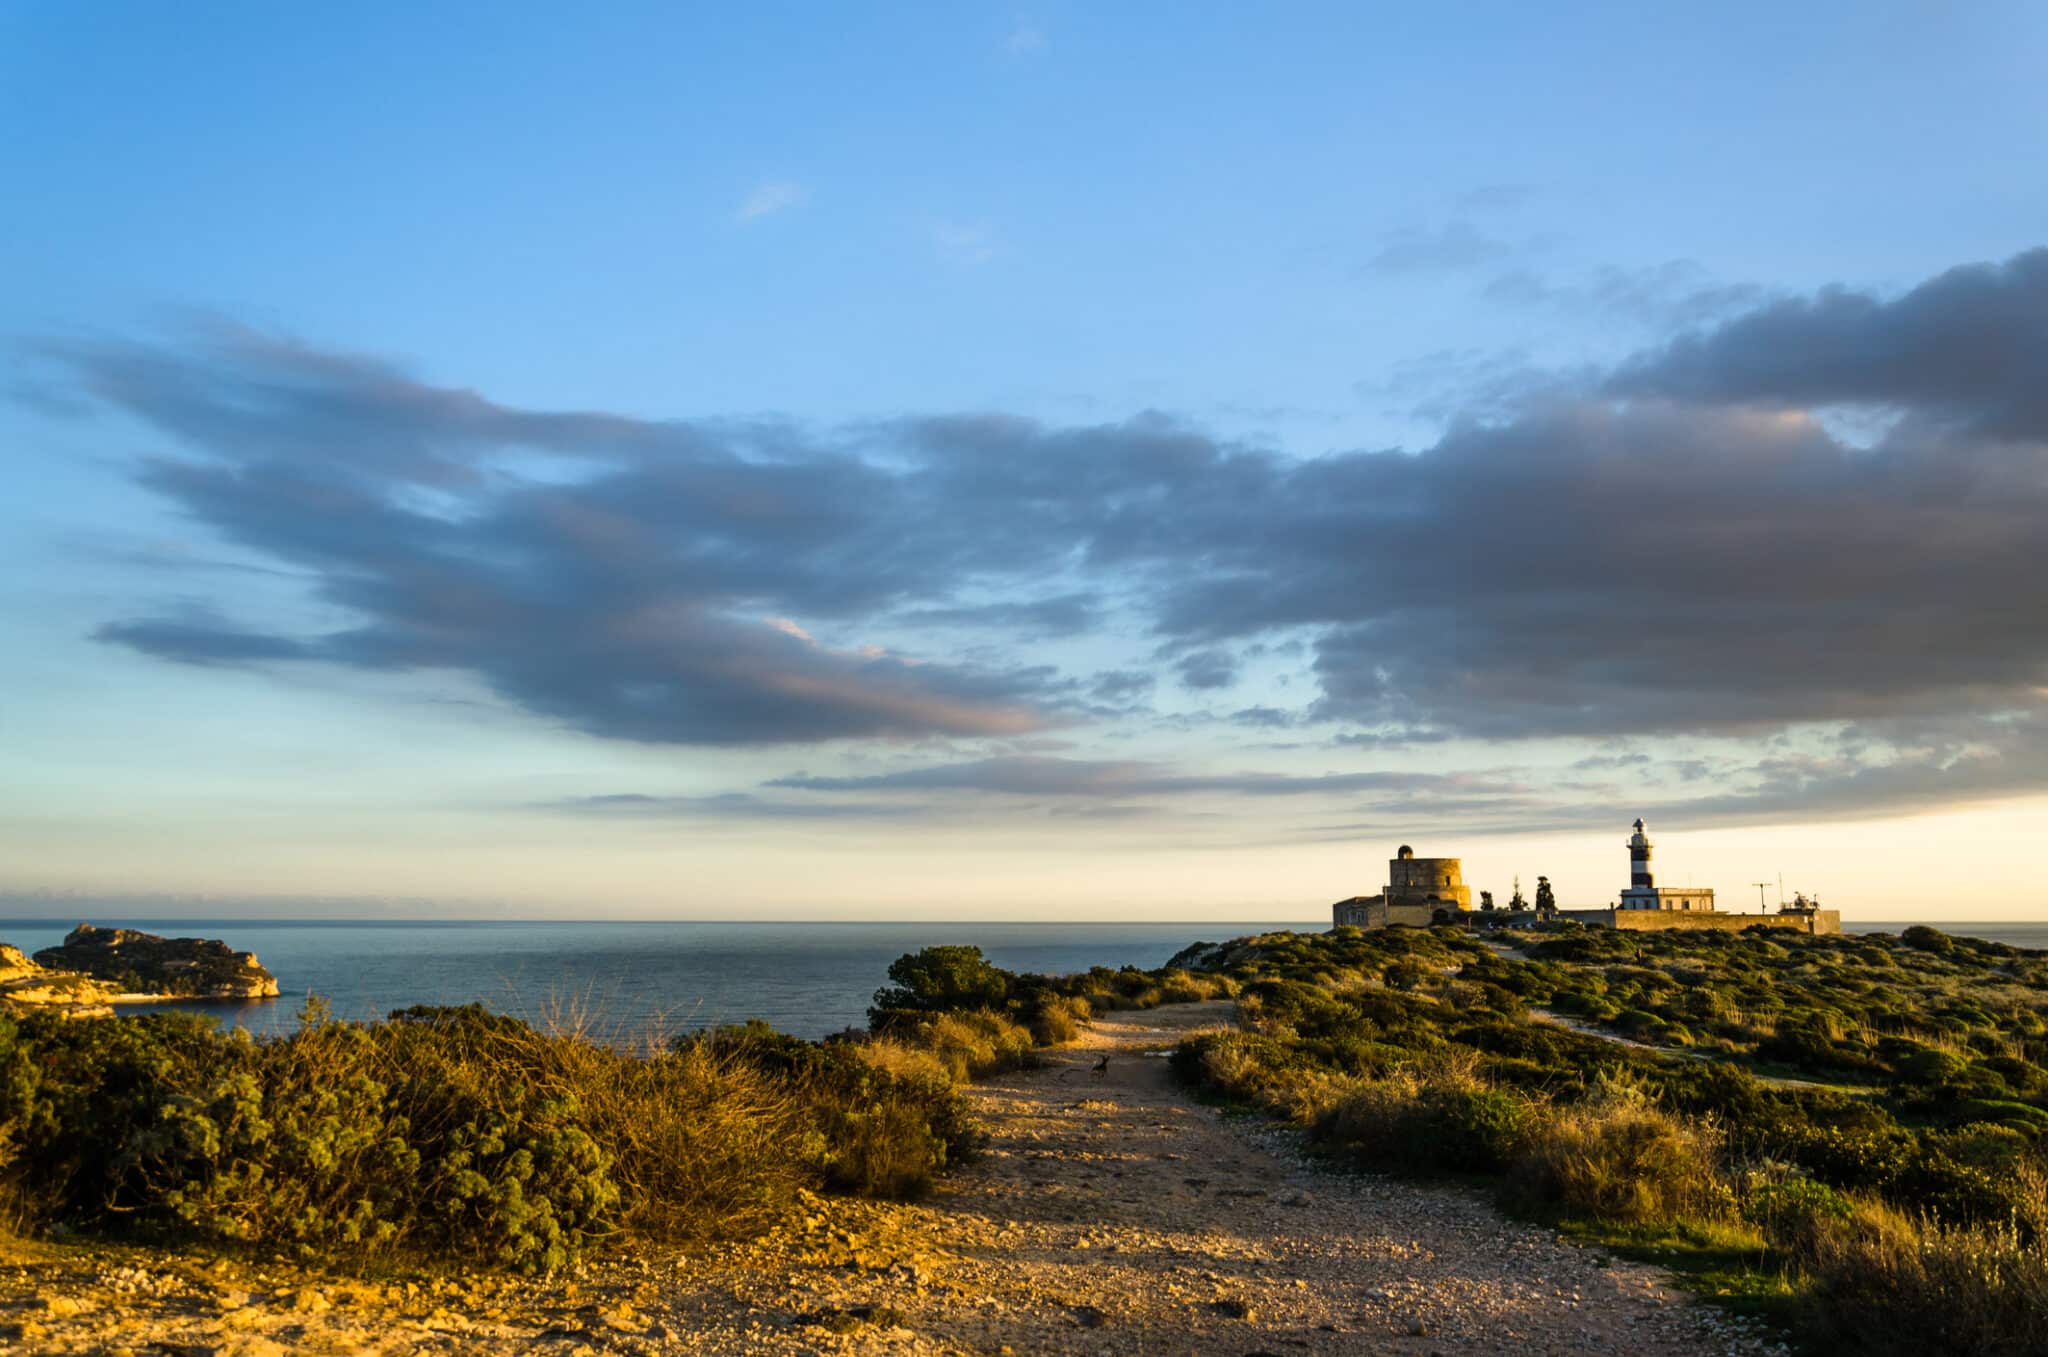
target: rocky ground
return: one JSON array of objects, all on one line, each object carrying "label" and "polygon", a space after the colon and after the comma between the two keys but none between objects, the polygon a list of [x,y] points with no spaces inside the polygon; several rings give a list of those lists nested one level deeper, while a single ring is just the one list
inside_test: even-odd
[{"label": "rocky ground", "polygon": [[1172,1086],[1159,1053],[1190,1025],[1221,1020],[1226,1006],[1192,1005],[1114,1016],[1044,1069],[1011,1075],[975,1091],[992,1136],[987,1154],[921,1205],[821,1201],[769,1241],[693,1255],[602,1261],[564,1279],[355,1280],[134,1250],[26,1247],[0,1267],[0,1347],[21,1353],[276,1354],[606,1353],[1229,1354],[1627,1353],[1632,1357],[1769,1353],[1771,1343],[1674,1290],[1657,1271],[1566,1244],[1552,1232],[1504,1221],[1479,1200],[1453,1191],[1319,1172],[1293,1156],[1285,1136],[1196,1105]]}]

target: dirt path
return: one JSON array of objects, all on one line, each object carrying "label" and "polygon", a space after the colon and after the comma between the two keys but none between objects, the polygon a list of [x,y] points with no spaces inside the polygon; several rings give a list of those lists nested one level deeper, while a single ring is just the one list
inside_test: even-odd
[{"label": "dirt path", "polygon": [[753,1246],[656,1262],[607,1262],[549,1284],[483,1279],[423,1289],[316,1281],[275,1269],[209,1270],[151,1254],[66,1251],[0,1270],[0,1319],[12,1320],[18,1351],[275,1355],[283,1353],[779,1353],[1034,1354],[1516,1353],[1751,1354],[1768,1347],[1669,1288],[1655,1271],[1567,1245],[1550,1232],[1507,1222],[1465,1194],[1316,1171],[1291,1157],[1284,1137],[1191,1103],[1172,1084],[1157,1052],[1190,1026],[1223,1018],[1224,1006],[1194,1005],[1114,1016],[1044,1069],[1013,1075],[975,1091],[992,1136],[988,1153],[922,1205],[825,1202],[789,1233]]}]

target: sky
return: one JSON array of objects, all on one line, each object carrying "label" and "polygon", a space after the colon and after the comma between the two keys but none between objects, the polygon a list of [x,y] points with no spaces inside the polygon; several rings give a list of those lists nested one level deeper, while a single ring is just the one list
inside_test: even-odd
[{"label": "sky", "polygon": [[1567,908],[1607,905],[1626,883],[1629,822],[1648,819],[1663,883],[1716,887],[1725,908],[1799,889],[1857,919],[2048,918],[2048,177],[2048,11],[2034,5],[908,6],[136,5],[0,2],[0,909],[601,917],[1306,920],[1380,885],[1396,845],[1464,859],[1467,881],[1502,898],[1547,874]]}]

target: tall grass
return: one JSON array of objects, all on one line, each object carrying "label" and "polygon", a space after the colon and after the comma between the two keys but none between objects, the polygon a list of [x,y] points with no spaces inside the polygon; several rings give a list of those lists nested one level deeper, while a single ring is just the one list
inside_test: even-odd
[{"label": "tall grass", "polygon": [[1989,1357],[2032,1357],[2048,1351],[2048,1252],[2010,1226],[1958,1226],[1912,1219],[1892,1208],[1866,1203],[1848,1220],[1818,1234],[1805,1254],[1799,1312],[1805,1335],[1823,1351],[1866,1354],[1870,1357],[1910,1357],[1933,1352]]},{"label": "tall grass", "polygon": [[1610,1079],[1597,1086],[1593,1095],[1572,1106],[1546,1108],[1544,1116],[1534,1119],[1502,1196],[1525,1208],[1620,1225],[1656,1225],[1725,1220],[1735,1212],[1735,1195],[1720,1171],[1718,1140],[1711,1125],[1679,1117],[1654,1103],[1640,1085]]}]

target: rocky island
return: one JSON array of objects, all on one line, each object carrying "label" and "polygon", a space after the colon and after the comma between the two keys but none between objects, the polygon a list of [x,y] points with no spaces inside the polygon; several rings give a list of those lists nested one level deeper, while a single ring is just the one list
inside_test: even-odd
[{"label": "rocky island", "polygon": [[236,952],[223,941],[194,938],[166,938],[141,931],[79,924],[58,947],[43,949],[31,959],[17,948],[0,943],[0,1001],[8,1005],[60,1008],[79,1016],[109,1013],[113,1004],[173,999],[246,999],[278,996],[278,980],[249,952]]}]

